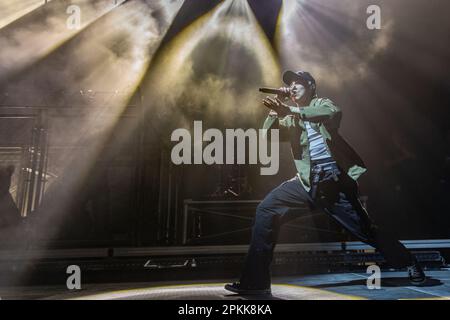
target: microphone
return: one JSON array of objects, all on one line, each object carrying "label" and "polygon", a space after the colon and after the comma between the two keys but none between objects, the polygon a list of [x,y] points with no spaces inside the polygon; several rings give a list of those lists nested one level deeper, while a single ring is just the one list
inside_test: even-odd
[{"label": "microphone", "polygon": [[289,88],[282,87],[282,88],[277,89],[273,88],[269,88],[263,87],[264,88],[259,88],[259,91],[265,93],[271,94],[275,94],[280,96],[289,97],[291,93]]}]

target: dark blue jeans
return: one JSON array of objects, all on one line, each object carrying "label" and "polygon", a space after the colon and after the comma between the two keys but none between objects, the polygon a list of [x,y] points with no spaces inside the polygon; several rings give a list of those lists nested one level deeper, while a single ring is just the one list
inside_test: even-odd
[{"label": "dark blue jeans", "polygon": [[244,265],[240,281],[244,285],[257,288],[268,288],[271,282],[270,266],[280,227],[284,223],[299,217],[305,213],[305,207],[312,209],[319,209],[324,211],[358,239],[374,247],[383,254],[386,260],[394,267],[404,267],[413,264],[412,256],[406,248],[397,240],[374,225],[358,198],[358,188],[356,182],[336,166],[331,170],[319,173],[316,192],[307,192],[303,187],[297,177],[284,182],[269,193],[257,208],[255,217],[253,221],[251,242]]}]

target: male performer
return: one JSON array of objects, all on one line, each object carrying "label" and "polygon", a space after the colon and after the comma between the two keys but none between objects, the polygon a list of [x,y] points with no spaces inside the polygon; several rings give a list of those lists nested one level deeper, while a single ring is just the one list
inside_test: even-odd
[{"label": "male performer", "polygon": [[[257,208],[252,230],[251,242],[240,280],[241,281],[225,285],[225,289],[240,294],[271,294],[271,282],[270,267],[280,225],[298,216],[300,212],[296,209],[306,204],[311,208],[319,208],[333,218],[358,239],[378,249],[392,266],[400,268],[407,267],[409,278],[412,284],[422,284],[426,278],[421,266],[405,247],[373,224],[358,198],[358,186],[356,181],[366,170],[363,161],[338,133],[342,112],[331,100],[317,97],[315,79],[307,72],[302,71],[296,72],[288,71],[283,74],[283,80],[290,88],[281,88],[284,94],[273,99],[268,97],[262,103],[271,110],[264,124],[264,129],[279,128],[287,131],[298,176],[283,183],[269,193]],[[291,99],[295,106],[290,106],[281,100],[282,96]]]}]

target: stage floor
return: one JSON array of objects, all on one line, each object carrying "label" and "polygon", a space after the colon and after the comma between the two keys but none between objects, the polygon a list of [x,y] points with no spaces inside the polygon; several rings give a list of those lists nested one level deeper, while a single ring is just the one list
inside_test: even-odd
[{"label": "stage floor", "polygon": [[250,300],[255,299],[262,300],[266,299],[299,300],[334,300],[387,299],[391,300],[406,299],[450,299],[450,268],[427,272],[428,280],[423,286],[411,286],[405,277],[406,272],[382,272],[381,289],[375,290],[369,290],[366,285],[368,275],[364,273],[346,273],[311,275],[298,277],[280,278],[274,278],[272,288],[272,296],[240,296],[229,292],[223,289],[224,284],[230,281],[224,280],[215,281],[189,282],[185,281],[176,283],[171,282],[100,284],[85,284],[81,290],[70,291],[66,288],[54,286],[49,287],[39,286],[9,288],[5,287],[0,287],[0,296],[2,300],[15,299],[76,299],[99,300],[125,300],[130,299],[153,300],[175,300],[179,299],[196,300]]}]

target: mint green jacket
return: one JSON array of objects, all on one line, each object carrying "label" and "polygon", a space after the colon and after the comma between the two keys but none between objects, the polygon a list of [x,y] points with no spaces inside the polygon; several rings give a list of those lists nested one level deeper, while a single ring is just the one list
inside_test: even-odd
[{"label": "mint green jacket", "polygon": [[340,108],[334,104],[331,100],[323,98],[314,98],[308,107],[290,107],[291,113],[283,118],[270,114],[264,122],[263,129],[280,129],[280,136],[290,141],[292,153],[299,178],[306,191],[311,190],[310,173],[311,168],[309,143],[304,123],[304,121],[309,121],[314,129],[319,130],[326,143],[328,150],[341,168],[355,181],[367,170],[361,158],[353,149],[342,137],[338,132],[342,116]]}]

